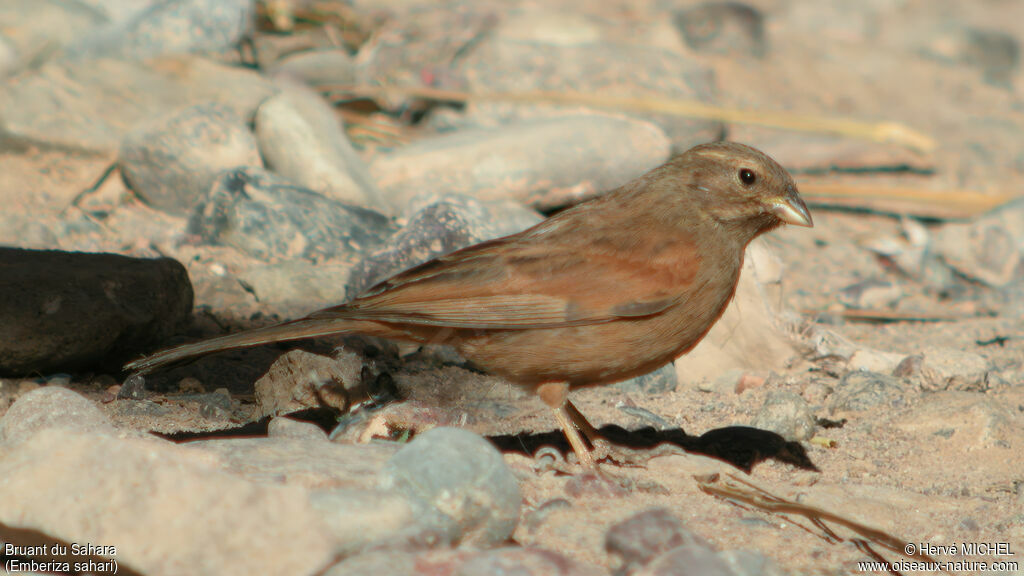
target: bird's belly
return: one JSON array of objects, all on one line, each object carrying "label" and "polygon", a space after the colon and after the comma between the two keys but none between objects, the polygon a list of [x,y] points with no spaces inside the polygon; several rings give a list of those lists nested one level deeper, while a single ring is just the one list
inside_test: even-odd
[{"label": "bird's belly", "polygon": [[459,347],[464,356],[485,370],[522,384],[536,384],[544,382],[565,381],[573,385],[601,384],[623,380],[647,373],[662,366],[695,346],[718,317],[718,310],[711,308],[708,317],[683,317],[668,313],[651,317],[617,321],[601,324],[548,329],[535,329],[482,332],[465,338]]}]

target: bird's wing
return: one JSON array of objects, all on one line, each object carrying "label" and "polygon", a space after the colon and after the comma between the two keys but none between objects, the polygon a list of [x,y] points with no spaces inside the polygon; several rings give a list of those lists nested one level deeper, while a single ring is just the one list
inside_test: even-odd
[{"label": "bird's wing", "polygon": [[520,236],[483,243],[428,262],[385,281],[350,303],[315,313],[311,317],[342,317],[457,328],[494,329],[519,329],[593,324],[657,314],[679,300],[694,279],[699,261],[695,243],[686,240],[658,246],[633,238],[625,249],[607,241],[588,246],[558,242],[525,240]]}]

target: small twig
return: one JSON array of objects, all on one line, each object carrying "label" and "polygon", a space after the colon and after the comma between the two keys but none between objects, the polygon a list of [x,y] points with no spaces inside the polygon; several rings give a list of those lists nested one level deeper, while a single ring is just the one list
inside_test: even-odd
[{"label": "small twig", "polygon": [[1015,194],[1009,192],[988,194],[967,190],[935,190],[907,187],[877,186],[811,182],[799,182],[801,194],[809,206],[838,207],[938,219],[968,219],[992,210],[1016,198]]},{"label": "small twig", "polygon": [[809,316],[817,317],[824,316],[837,316],[849,320],[884,323],[891,322],[946,322],[962,320],[970,316],[959,314],[919,313],[890,310],[872,310],[846,309],[834,311],[806,310],[802,312]]},{"label": "small twig", "polygon": [[[734,484],[718,483],[719,477],[696,479],[701,491],[729,500],[742,502],[766,511],[782,514],[794,514],[802,516],[810,520],[820,527],[822,522],[826,521],[843,526],[870,541],[878,544],[896,553],[929,562],[936,562],[934,558],[922,552],[915,547],[916,552],[912,555],[907,555],[908,543],[884,532],[867,526],[822,509],[790,501],[774,495],[759,487],[741,478],[730,474],[729,478],[752,489],[748,491]],[[827,529],[827,534],[843,541],[832,531]]]},{"label": "small twig", "polygon": [[375,98],[393,94],[429,100],[454,102],[491,101],[546,103],[589,106],[599,108],[636,111],[706,119],[733,123],[758,125],[795,131],[834,134],[878,142],[894,143],[924,153],[932,152],[938,146],[933,138],[901,124],[889,122],[871,123],[833,117],[774,111],[746,110],[716,106],[697,101],[660,98],[632,98],[568,92],[538,91],[494,93],[474,93],[425,87],[393,87],[342,85],[326,85],[319,88],[327,92],[342,92],[363,97]]}]

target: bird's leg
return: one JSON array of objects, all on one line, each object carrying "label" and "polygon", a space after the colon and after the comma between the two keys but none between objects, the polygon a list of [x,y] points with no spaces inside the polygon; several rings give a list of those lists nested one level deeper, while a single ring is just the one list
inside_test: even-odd
[{"label": "bird's leg", "polygon": [[664,452],[663,450],[651,449],[640,451],[612,445],[610,441],[603,437],[600,433],[572,403],[566,400],[566,410],[571,420],[587,439],[593,448],[590,455],[596,461],[608,459],[620,465],[632,466],[645,465],[649,459]]},{"label": "bird's leg", "polygon": [[575,406],[571,401],[566,400],[566,410],[570,419],[583,434],[593,447],[597,447],[598,443],[606,442],[597,430]]},{"label": "bird's leg", "polygon": [[[585,444],[571,414],[570,409],[585,422],[586,421],[568,400],[569,384],[565,382],[556,382],[543,384],[537,387],[536,392],[542,401],[551,408],[558,423],[583,467],[588,470],[596,472],[597,466],[590,449]],[[596,433],[592,426],[586,423],[590,431]]]}]

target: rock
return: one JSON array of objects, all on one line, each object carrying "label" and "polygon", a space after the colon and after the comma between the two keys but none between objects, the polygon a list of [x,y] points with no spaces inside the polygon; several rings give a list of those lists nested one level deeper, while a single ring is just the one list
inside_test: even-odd
[{"label": "rock", "polygon": [[[26,216],[14,214],[1,214],[0,220],[0,244],[14,247],[34,249],[38,250],[59,248],[59,240],[52,227],[35,219],[30,220]],[[57,222],[52,222],[53,228],[57,227]]]},{"label": "rock", "polygon": [[122,141],[119,162],[122,174],[130,188],[152,207],[177,215],[187,215],[209,191],[219,173],[242,166],[261,166],[262,162],[255,138],[234,110],[217,102],[193,106],[132,130]]},{"label": "rock", "polygon": [[0,62],[0,78],[38,59],[46,58],[51,51],[70,42],[76,37],[106,23],[107,19],[103,13],[82,3],[63,0],[6,0],[0,4],[0,37],[10,54],[5,63]]},{"label": "rock", "polygon": [[347,559],[331,567],[323,576],[377,576],[383,574],[390,576],[420,576],[428,566],[432,576],[480,576],[494,574],[524,576],[591,576],[606,573],[601,568],[579,562],[555,551],[529,547],[504,547],[491,550],[477,550],[462,548],[451,550],[433,550],[413,552],[397,552],[393,550],[376,550]]},{"label": "rock", "polygon": [[999,30],[974,28],[964,31],[961,49],[960,58],[963,63],[981,70],[986,81],[994,85],[1010,87],[1020,65],[1020,45],[1016,36]]},{"label": "rock", "polygon": [[567,576],[583,576],[598,574],[597,567],[585,565],[565,556],[556,551],[537,548],[526,548],[510,547],[486,551],[473,555],[458,567],[457,576],[466,576],[492,574],[515,574],[525,576],[544,576],[548,575]]},{"label": "rock", "polygon": [[686,576],[690,575],[711,576],[736,576],[729,564],[716,553],[707,543],[690,542],[672,549],[653,560],[642,569],[636,572],[635,576]]},{"label": "rock", "polygon": [[111,21],[124,21],[129,19],[153,2],[149,0],[141,2],[137,0],[79,0],[80,3],[90,6],[93,9],[103,14]]},{"label": "rock", "polygon": [[337,360],[299,350],[292,350],[279,358],[255,384],[256,417],[274,416],[322,406],[333,407],[342,413],[346,411],[350,402],[349,391],[362,383],[361,373],[363,366],[362,358],[357,354],[344,350],[340,351]]},{"label": "rock", "polygon": [[1019,418],[1012,410],[995,398],[973,392],[946,390],[926,395],[892,425],[903,431],[924,436],[930,444],[948,438],[958,450],[977,450],[989,448],[1000,448],[1010,450],[1020,450],[1024,431]]},{"label": "rock", "polygon": [[596,18],[591,15],[544,5],[530,5],[503,16],[499,28],[492,33],[502,41],[511,41],[525,43],[538,43],[557,46],[575,46],[596,44],[602,42],[602,31]]},{"label": "rock", "polygon": [[321,428],[315,424],[284,417],[275,417],[268,422],[267,433],[268,437],[273,438],[287,438],[299,440],[322,440],[326,441],[328,438],[326,432]]},{"label": "rock", "polygon": [[799,394],[786,390],[774,390],[769,392],[762,406],[750,425],[756,428],[777,433],[787,440],[792,441],[808,440],[813,436],[816,428],[816,421],[811,408],[808,404]]},{"label": "rock", "polygon": [[[700,101],[711,104],[717,101],[715,75],[707,64],[676,51],[627,42],[610,42],[563,45],[514,39],[502,40],[500,27],[496,33],[480,41],[478,46],[464,58],[460,68],[465,71],[469,91],[475,93],[492,93],[533,91],[593,95],[608,98]],[[577,112],[587,104],[546,103],[540,98],[538,103],[491,101],[474,102],[467,109],[465,122],[484,126],[562,114],[569,110]],[[721,138],[722,125],[716,121],[629,110],[631,115],[645,119],[660,127],[671,141],[671,154],[678,154],[697,144]],[[614,142],[616,137],[606,133],[598,138],[600,142]],[[650,143],[643,143],[644,149],[650,149]]]},{"label": "rock", "polygon": [[865,348],[860,348],[850,358],[847,368],[852,371],[862,371],[889,374],[896,376],[901,376],[894,372],[907,357],[907,355],[893,352],[885,352],[877,350]]},{"label": "rock", "polygon": [[[358,84],[404,88],[428,86],[442,89],[463,88],[466,84],[457,65],[476,49],[476,44],[490,33],[497,21],[511,11],[486,3],[434,3],[425,4],[407,3],[401,6],[393,4],[386,8],[379,4],[365,11],[362,7],[356,9],[361,13],[367,14],[380,9],[403,15],[389,20],[381,35],[365,43],[357,56],[358,66]],[[424,105],[411,98],[396,94],[388,94],[374,100],[386,110],[404,115],[422,110]]]},{"label": "rock", "polygon": [[889,375],[862,371],[851,371],[844,376],[829,399],[829,409],[832,414],[844,413],[850,411],[875,411],[881,408],[893,407],[902,404],[904,399],[904,390],[899,380]]},{"label": "rock", "polygon": [[874,310],[894,307],[904,295],[900,286],[894,282],[877,279],[867,279],[845,287],[838,294],[839,301],[848,308]]},{"label": "rock", "polygon": [[931,235],[926,227],[917,220],[910,218],[901,218],[902,236],[883,235],[870,237],[863,240],[862,246],[895,264],[898,269],[913,278],[927,278],[928,274],[926,268],[933,264],[936,259],[930,248],[931,242]]},{"label": "rock", "polygon": [[677,11],[674,16],[673,21],[688,46],[694,51],[735,57],[751,57],[760,58],[764,56],[768,47],[765,35],[764,16],[757,8],[738,2],[708,2]]},{"label": "rock", "polygon": [[582,115],[578,114],[512,124],[492,129],[463,130],[420,140],[373,159],[370,170],[387,203],[397,212],[412,198],[426,189],[443,190],[480,199],[512,199],[542,210],[572,204],[617,187],[661,164],[669,157],[668,141],[657,127],[647,122],[608,115]]},{"label": "rock", "polygon": [[387,211],[388,205],[382,201],[365,165],[348,140],[342,128],[340,119],[319,94],[300,84],[284,83],[282,91],[261,104],[255,116],[255,130],[263,156],[271,170],[301,185],[336,201],[370,208],[380,211]]},{"label": "rock", "polygon": [[335,489],[317,491],[312,494],[311,501],[315,510],[321,515],[334,539],[337,553],[346,556],[360,553],[368,549],[386,548],[393,553],[403,549],[430,548],[451,543],[446,534],[417,515],[418,509],[405,495],[394,492],[377,490]]},{"label": "rock", "polygon": [[5,77],[14,73],[22,64],[16,49],[12,41],[0,34],[0,77]]},{"label": "rock", "polygon": [[113,427],[107,417],[95,404],[79,394],[61,386],[47,386],[36,389],[21,396],[6,412],[0,420],[0,442],[16,442],[29,438],[42,429],[59,428],[80,432],[113,431]]},{"label": "rock", "polygon": [[1012,202],[969,223],[947,223],[935,233],[934,250],[948,265],[965,276],[995,287],[1007,286],[1014,281],[1024,247],[1024,203]]},{"label": "rock", "polygon": [[678,375],[674,365],[670,363],[647,374],[629,379],[613,385],[624,391],[630,391],[642,394],[660,394],[674,391],[678,385]]},{"label": "rock", "polygon": [[277,315],[286,318],[298,318],[320,309],[339,304],[346,300],[355,267],[349,263],[315,263],[305,260],[284,260],[270,264],[254,265],[237,273],[237,280],[242,282],[258,301],[272,307]]},{"label": "rock", "polygon": [[706,337],[691,351],[675,360],[674,364],[680,383],[691,383],[704,379],[711,380],[732,369],[765,371],[782,370],[797,353],[793,332],[788,326],[785,311],[777,308],[782,301],[782,266],[777,256],[760,240],[755,240],[748,248],[735,297],[721,318],[712,328]]},{"label": "rock", "polygon": [[807,344],[811,349],[811,357],[835,359],[844,362],[849,362],[854,355],[862,348],[837,332],[815,324],[811,324],[802,333]]},{"label": "rock", "polygon": [[369,444],[353,445],[284,437],[268,438],[255,437],[203,440],[186,444],[187,448],[218,464],[224,471],[257,483],[279,483],[286,480],[289,485],[314,490],[376,490],[382,470],[399,448],[398,444],[381,442]]},{"label": "rock", "polygon": [[919,381],[926,390],[950,390],[983,391],[988,388],[989,363],[986,359],[975,353],[967,351],[949,348],[931,348],[923,351],[923,358],[919,368]]},{"label": "rock", "polygon": [[718,554],[729,566],[733,572],[734,576],[786,576],[786,572],[781,569],[775,561],[758,551],[742,550],[723,550]]},{"label": "rock", "polygon": [[395,490],[415,500],[422,508],[422,514],[432,516],[432,521],[454,540],[475,546],[486,547],[505,541],[512,533],[518,520],[521,498],[517,482],[498,451],[488,442],[475,434],[461,429],[439,427],[419,434],[411,443],[401,449],[386,465],[380,480],[380,487],[387,490]]},{"label": "rock", "polygon": [[115,21],[70,43],[63,56],[70,59],[90,59],[104,57],[141,60],[167,54],[202,53],[216,53],[238,45],[241,39],[252,32],[255,6],[251,0],[165,0],[152,3],[123,20]]},{"label": "rock", "polygon": [[277,176],[253,167],[223,172],[189,222],[189,231],[198,235],[208,243],[229,245],[255,258],[268,261],[300,257],[312,261],[336,259],[345,260],[374,249],[393,233],[394,227],[388,218],[371,210],[341,203],[304,188],[293,185]]},{"label": "rock", "polygon": [[320,49],[301,52],[289,55],[277,62],[268,71],[269,75],[282,76],[300,81],[312,87],[336,85],[353,85],[357,83],[357,73],[355,61],[347,51],[336,49]]},{"label": "rock", "polygon": [[210,393],[184,394],[175,398],[179,403],[191,402],[197,405],[196,411],[200,417],[210,420],[219,421],[227,424],[237,411],[238,405],[232,398],[227,388],[219,388]]},{"label": "rock", "polygon": [[249,118],[259,102],[267,98],[273,89],[270,83],[253,71],[221,65],[195,57],[164,57],[142,63],[104,59],[48,62],[39,68],[11,78],[0,87],[0,145],[25,145],[106,153],[115,153],[125,134],[141,123],[174,110],[212,101],[231,107],[243,118]]},{"label": "rock", "polygon": [[188,319],[192,309],[192,290],[184,266],[171,259],[139,259],[110,254],[94,254],[0,248],[0,327],[0,374],[21,374],[102,369],[119,370],[122,361],[174,334]]},{"label": "rock", "polygon": [[654,558],[667,551],[699,538],[686,529],[678,518],[665,508],[654,508],[635,514],[613,525],[608,531],[605,538],[605,550],[616,559],[618,566],[617,574],[632,574],[644,566]]},{"label": "rock", "polygon": [[[254,482],[219,469],[214,459],[200,451],[151,438],[117,438],[107,435],[60,429],[41,430],[29,440],[6,447],[0,462],[0,522],[5,528],[4,541],[19,544],[38,544],[38,540],[24,541],[28,534],[43,534],[50,540],[112,547],[99,552],[98,559],[114,558],[121,570],[150,575],[201,574],[243,575],[259,573],[315,574],[330,564],[335,552],[325,526],[310,504],[308,490],[274,481]],[[69,554],[63,559],[70,562],[84,560]]]},{"label": "rock", "polygon": [[409,217],[407,225],[388,240],[384,248],[365,257],[352,272],[353,280],[348,297],[353,297],[379,282],[397,273],[429,260],[477,243],[518,232],[540,222],[542,218],[539,214],[516,203],[507,201],[479,201],[466,196],[450,194],[445,196],[430,195],[429,199],[420,196],[413,199],[411,209],[432,199]]}]

